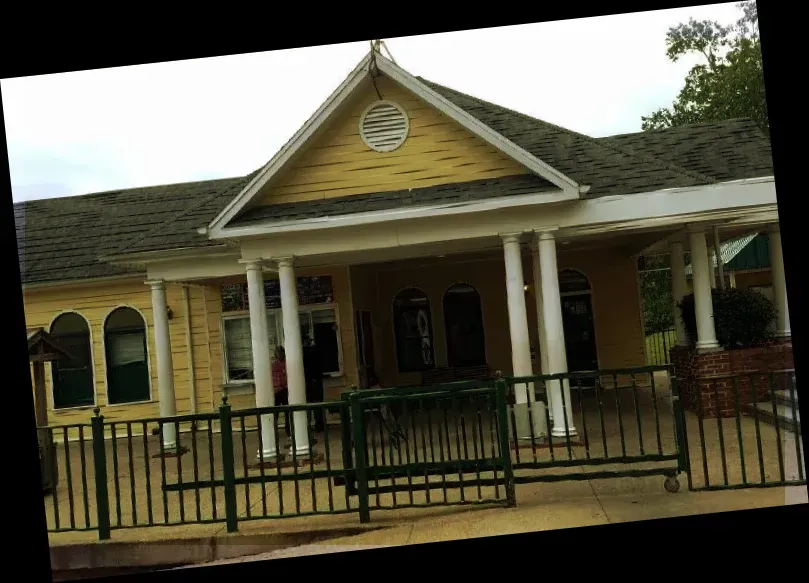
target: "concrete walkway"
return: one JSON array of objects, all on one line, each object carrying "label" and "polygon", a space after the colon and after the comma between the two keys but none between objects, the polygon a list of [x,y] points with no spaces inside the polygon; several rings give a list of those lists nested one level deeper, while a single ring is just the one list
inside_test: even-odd
[{"label": "concrete walkway", "polygon": [[368,549],[567,528],[778,506],[809,502],[806,487],[778,488],[668,494],[662,491],[659,478],[631,478],[573,483],[519,485],[516,491],[521,504],[516,508],[443,509],[417,513],[412,510],[391,511],[384,521],[388,527],[351,536],[198,565],[202,566],[340,552],[360,551]]}]

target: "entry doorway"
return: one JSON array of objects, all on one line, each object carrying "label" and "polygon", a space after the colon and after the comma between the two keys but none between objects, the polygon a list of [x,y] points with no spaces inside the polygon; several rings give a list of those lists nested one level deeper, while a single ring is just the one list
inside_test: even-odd
[{"label": "entry doorway", "polygon": [[559,271],[559,282],[565,343],[568,371],[573,372],[598,370],[598,360],[594,325],[591,287],[589,281],[585,275],[575,270],[569,269]]},{"label": "entry doorway", "polygon": [[360,388],[365,389],[369,388],[379,380],[376,377],[374,351],[373,330],[371,312],[366,310],[356,310],[356,333]]}]

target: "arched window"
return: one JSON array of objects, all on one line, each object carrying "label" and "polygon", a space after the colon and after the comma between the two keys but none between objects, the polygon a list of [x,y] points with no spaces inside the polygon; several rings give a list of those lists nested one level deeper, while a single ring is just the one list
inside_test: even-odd
[{"label": "arched window", "polygon": [[446,291],[443,301],[444,319],[447,342],[448,366],[455,367],[480,366],[486,364],[485,342],[480,295],[472,285],[459,283],[453,285]]},{"label": "arched window", "polygon": [[429,370],[434,367],[433,333],[429,298],[420,289],[410,288],[399,293],[395,298],[393,308],[398,368],[401,373]]},{"label": "arched window", "polygon": [[94,378],[92,364],[92,352],[90,336],[90,328],[85,318],[74,312],[69,312],[58,316],[51,325],[50,334],[70,353],[70,360],[59,360],[52,363],[54,409],[60,409],[83,406],[91,406],[95,404],[94,391]]},{"label": "arched window", "polygon": [[571,269],[564,269],[559,272],[559,286],[561,294],[566,294],[585,293],[591,291],[591,287],[588,278],[579,271]]},{"label": "arched window", "polygon": [[116,309],[108,315],[104,328],[104,334],[106,354],[107,384],[107,400],[109,404],[116,404],[146,401],[150,400],[150,385],[145,321],[138,311],[128,307],[122,307]]}]

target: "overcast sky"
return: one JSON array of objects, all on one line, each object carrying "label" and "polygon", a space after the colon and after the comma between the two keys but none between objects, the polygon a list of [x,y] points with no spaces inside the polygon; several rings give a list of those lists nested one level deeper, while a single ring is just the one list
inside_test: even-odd
[{"label": "overcast sky", "polygon": [[[345,44],[5,80],[1,84],[14,201],[89,193],[124,188],[246,175],[266,163],[312,114],[369,50],[368,41]],[[640,130],[641,116],[673,103],[695,59],[672,63],[665,56],[665,31],[690,17],[732,23],[741,15],[734,3],[390,39],[384,39],[397,63],[412,74],[595,137]]]}]

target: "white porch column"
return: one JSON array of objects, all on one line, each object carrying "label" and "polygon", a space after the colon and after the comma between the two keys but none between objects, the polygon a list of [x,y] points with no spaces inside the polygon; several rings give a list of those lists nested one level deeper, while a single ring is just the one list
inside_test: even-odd
[{"label": "white porch column", "polygon": [[788,300],[786,291],[785,272],[779,225],[770,230],[769,235],[770,253],[770,257],[773,291],[773,297],[777,314],[777,326],[776,331],[779,336],[784,337],[791,337],[791,331],[788,307]]},{"label": "white porch column", "polygon": [[[545,231],[537,233],[540,264],[543,302],[543,318],[547,343],[549,374],[567,373],[567,365],[560,293],[559,287],[555,237],[552,232]],[[554,437],[576,436],[576,430],[573,423],[573,414],[568,382],[551,381],[548,385],[549,392],[553,395],[550,399],[554,414],[552,433]],[[565,425],[565,407],[567,412],[567,432]]]},{"label": "white porch column", "polygon": [[[152,304],[158,378],[159,411],[161,417],[170,417],[176,415],[176,407],[174,387],[174,379],[169,327],[167,298],[165,282],[161,279],[147,282],[151,287]],[[178,448],[176,426],[172,423],[163,424],[163,444],[165,450],[173,450]]]},{"label": "white porch column", "polygon": [[[541,270],[538,248],[535,241],[531,244],[532,252],[533,282],[535,293],[536,309],[537,317],[540,360],[540,373],[544,375],[548,374],[549,369],[548,362],[548,346],[544,323],[544,311],[542,295]],[[550,392],[547,392],[548,414],[551,421],[553,420],[553,412]]]},{"label": "white porch column", "polygon": [[674,313],[676,336],[676,342],[678,346],[686,346],[688,342],[686,331],[682,320],[680,311],[677,305],[688,292],[682,241],[675,241],[670,243],[670,262],[672,281],[672,293],[674,301]]},{"label": "white porch column", "polygon": [[695,310],[697,333],[697,349],[711,349],[718,348],[713,317],[711,275],[705,232],[701,230],[693,230],[690,235],[691,260],[693,272],[693,282],[695,302]]},{"label": "white porch column", "polygon": [[[517,377],[527,377],[533,375],[530,351],[530,345],[525,298],[524,280],[520,242],[520,234],[502,234],[504,253],[510,338],[511,344],[513,375]],[[517,436],[521,439],[531,439],[531,430],[529,425],[528,408],[535,400],[533,384],[515,386],[515,419]],[[535,414],[534,425],[534,433],[536,438],[539,428]]]},{"label": "white porch column", "polygon": [[[298,308],[297,287],[292,257],[278,259],[283,327],[284,333],[284,344],[290,405],[300,405],[306,403],[306,381],[304,372],[302,343]],[[309,456],[309,427],[307,411],[297,411],[293,414],[295,441],[295,453],[298,458],[304,458]]]},{"label": "white porch column", "polygon": [[[274,391],[272,383],[271,362],[262,261],[245,261],[247,278],[252,353],[256,408],[274,407]],[[267,414],[260,417],[260,427],[262,443],[262,448],[257,453],[257,458],[263,462],[272,462],[276,460],[277,453],[277,445],[275,437],[275,416]]]}]

